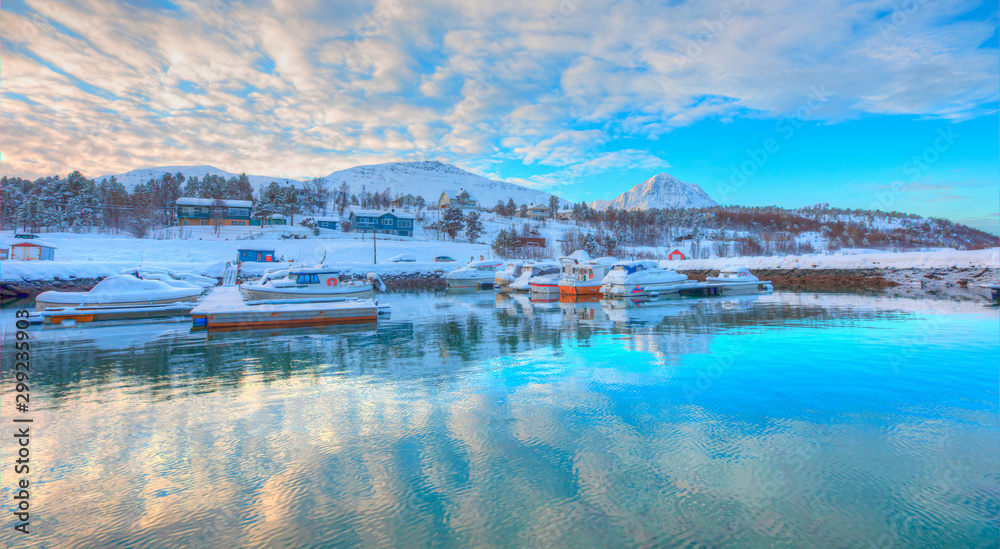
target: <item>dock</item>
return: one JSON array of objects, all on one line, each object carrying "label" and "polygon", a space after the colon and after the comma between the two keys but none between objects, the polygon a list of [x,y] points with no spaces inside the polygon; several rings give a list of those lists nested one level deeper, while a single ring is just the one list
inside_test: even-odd
[{"label": "dock", "polygon": [[64,322],[84,323],[113,320],[163,318],[187,315],[196,305],[192,302],[179,302],[171,304],[155,305],[136,305],[124,307],[88,307],[84,306],[59,308],[50,308],[36,314],[47,324],[60,325]]},{"label": "dock", "polygon": [[330,301],[288,300],[269,300],[265,302],[245,302],[236,286],[217,288],[190,312],[195,327],[213,330],[231,330],[263,328],[372,323],[376,322],[380,309],[387,312],[388,308],[371,299]]}]

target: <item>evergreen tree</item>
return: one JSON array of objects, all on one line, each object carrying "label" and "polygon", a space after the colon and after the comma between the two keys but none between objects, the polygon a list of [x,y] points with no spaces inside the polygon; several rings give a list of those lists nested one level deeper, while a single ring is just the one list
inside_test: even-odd
[{"label": "evergreen tree", "polygon": [[470,211],[467,215],[465,221],[465,228],[466,234],[470,242],[475,242],[483,233],[483,226],[480,220],[480,214],[476,211]]},{"label": "evergreen tree", "polygon": [[527,204],[523,204],[517,209],[519,217],[524,218],[528,217],[527,216]]},{"label": "evergreen tree", "polygon": [[457,233],[462,230],[464,223],[464,217],[460,208],[451,206],[447,206],[444,212],[442,220],[441,229],[448,234],[451,239],[454,239]]},{"label": "evergreen tree", "polygon": [[555,218],[558,211],[559,205],[559,199],[554,195],[550,195],[548,202],[549,214],[549,218]]},{"label": "evergreen tree", "polygon": [[505,212],[506,217],[512,217],[517,212],[517,207],[515,203],[512,198],[509,198],[506,205]]}]

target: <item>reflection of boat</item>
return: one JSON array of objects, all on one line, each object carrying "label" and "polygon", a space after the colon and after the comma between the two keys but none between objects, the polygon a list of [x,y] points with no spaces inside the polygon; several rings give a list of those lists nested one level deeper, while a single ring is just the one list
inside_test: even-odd
[{"label": "reflection of boat", "polygon": [[77,307],[98,308],[122,308],[173,304],[179,302],[194,302],[201,296],[204,288],[178,280],[169,282],[140,279],[133,276],[120,275],[107,277],[87,292],[67,292],[49,291],[39,294],[35,299],[36,310],[41,311],[52,308],[73,308]]},{"label": "reflection of boat", "polygon": [[614,265],[602,281],[601,293],[610,298],[629,297],[665,297],[669,295],[678,295],[679,286],[689,278],[672,270],[662,269],[656,261],[648,260],[639,261],[621,262]]},{"label": "reflection of boat", "polygon": [[605,257],[581,261],[571,256],[560,259],[562,266],[562,273],[558,284],[560,295],[567,296],[600,296],[602,281],[610,269],[618,260],[611,257]]},{"label": "reflection of boat", "polygon": [[467,267],[461,268],[443,275],[446,281],[449,289],[492,289],[498,267],[503,263],[497,260],[485,260],[487,261],[470,262]]},{"label": "reflection of boat", "polygon": [[373,297],[375,285],[381,285],[377,275],[369,274],[365,281],[342,280],[342,272],[338,269],[323,267],[299,267],[288,269],[283,278],[277,278],[281,273],[268,273],[256,284],[242,284],[239,291],[250,300],[299,299],[348,299]]},{"label": "reflection of boat", "polygon": [[560,296],[559,301],[559,306],[563,316],[564,321],[585,320],[593,321],[598,320],[606,320],[607,316],[599,298],[591,297],[586,297],[579,299],[568,298],[567,296]]},{"label": "reflection of boat", "polygon": [[770,281],[761,281],[749,272],[748,268],[741,266],[724,267],[717,276],[707,276],[705,283],[692,283],[686,284],[680,290],[681,295],[727,295],[750,294],[773,291],[773,287]]},{"label": "reflection of boat", "polygon": [[603,309],[611,321],[618,322],[658,322],[669,316],[677,316],[694,307],[699,301],[695,300],[660,299],[644,297],[642,298],[606,299],[601,301]]}]

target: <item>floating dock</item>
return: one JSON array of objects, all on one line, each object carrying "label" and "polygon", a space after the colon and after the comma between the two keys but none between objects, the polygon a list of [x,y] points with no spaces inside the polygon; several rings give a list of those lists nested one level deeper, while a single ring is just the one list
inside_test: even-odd
[{"label": "floating dock", "polygon": [[190,312],[195,327],[213,330],[233,330],[263,328],[375,323],[381,308],[384,314],[388,312],[388,307],[378,305],[376,301],[371,299],[328,301],[300,300],[271,300],[245,303],[237,287],[218,287]]}]

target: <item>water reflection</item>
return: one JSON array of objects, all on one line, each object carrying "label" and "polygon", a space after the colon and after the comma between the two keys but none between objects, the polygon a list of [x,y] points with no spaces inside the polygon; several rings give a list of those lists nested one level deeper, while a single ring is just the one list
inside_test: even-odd
[{"label": "water reflection", "polygon": [[[178,324],[34,331],[33,357],[39,469],[34,475],[40,524],[35,546],[95,547],[368,545],[743,546],[939,546],[995,544],[1000,495],[995,354],[1000,346],[996,312],[902,300],[794,294],[632,303],[542,301],[482,292],[475,294],[401,294],[393,297],[393,316],[377,325],[209,334]],[[900,348],[908,334],[930,334],[895,363],[886,360],[886,351]],[[0,456],[8,464],[16,448],[3,439]],[[10,407],[10,387],[2,387],[0,406]],[[0,497],[12,497],[5,479]]]}]

